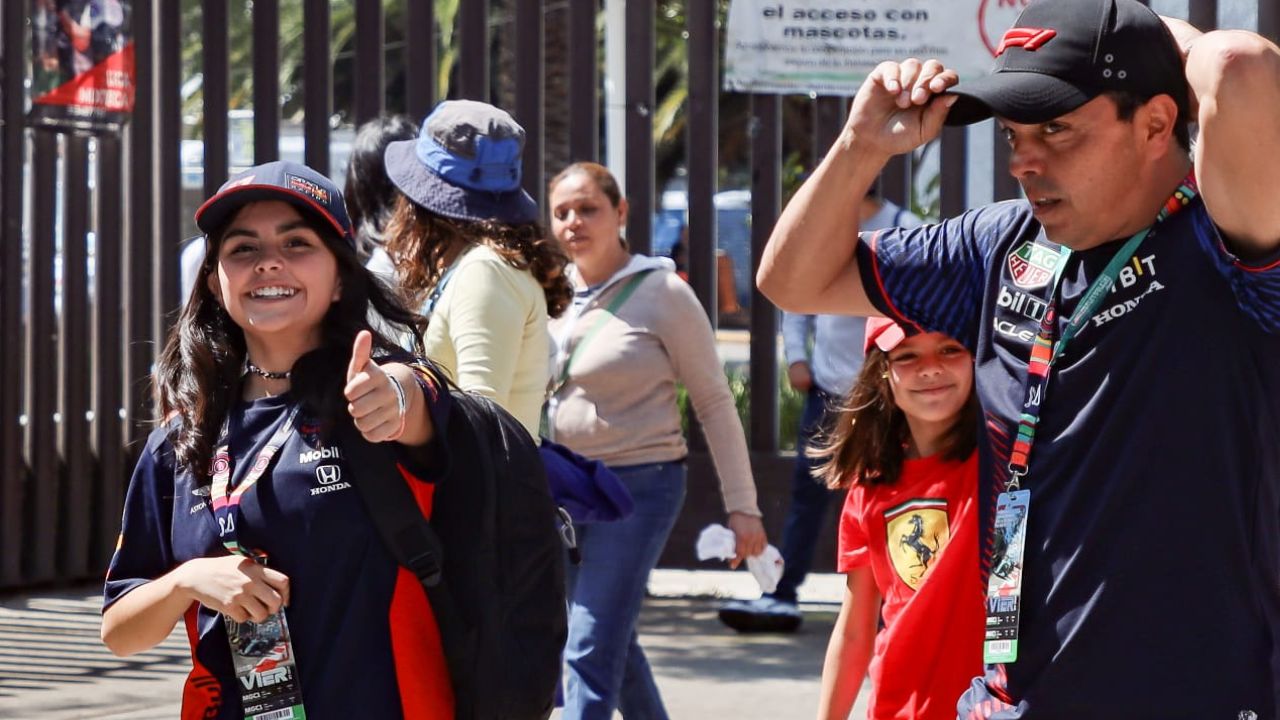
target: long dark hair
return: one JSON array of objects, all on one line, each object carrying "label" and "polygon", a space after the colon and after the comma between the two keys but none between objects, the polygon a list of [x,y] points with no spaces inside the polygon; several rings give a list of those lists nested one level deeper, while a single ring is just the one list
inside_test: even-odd
[{"label": "long dark hair", "polygon": [[513,268],[529,271],[543,289],[550,318],[558,317],[570,303],[573,292],[564,271],[569,259],[554,240],[548,237],[540,223],[534,222],[512,225],[494,221],[466,221],[447,218],[425,209],[402,195],[398,200],[386,233],[388,251],[395,260],[401,292],[412,306],[419,308],[439,281],[442,273],[441,260],[456,243],[488,246]]},{"label": "long dark hair", "polygon": [[[168,336],[155,372],[155,390],[161,420],[177,416],[177,425],[171,437],[179,467],[189,467],[198,480],[204,481],[218,432],[239,390],[246,354],[245,335],[210,291],[208,277],[215,271],[226,226],[206,236],[206,256],[199,269],[191,295]],[[400,346],[368,322],[370,307],[393,328],[413,335],[414,345],[419,347],[424,320],[408,310],[359,261],[353,247],[329,225],[305,211],[302,218],[335,256],[341,292],[322,320],[322,345],[299,358],[291,371],[291,392],[327,431],[344,418],[345,399],[342,394],[352,345],[359,330],[371,330],[375,353],[401,353]]]},{"label": "long dark hair", "polygon": [[[888,379],[889,361],[887,353],[874,346],[869,349],[857,380],[836,411],[832,426],[823,429],[806,451],[809,457],[821,460],[812,473],[830,488],[839,489],[858,483],[871,485],[896,483],[900,478],[910,434],[905,414],[895,403]],[[976,447],[978,423],[978,403],[972,387],[969,396],[952,426],[942,438],[942,458],[952,461],[962,461],[968,458]]]},{"label": "long dark hair", "polygon": [[357,240],[357,251],[363,263],[375,248],[384,244],[384,233],[392,215],[399,192],[387,176],[384,157],[386,148],[391,142],[416,138],[418,134],[418,126],[405,115],[390,115],[373,119],[360,126],[354,138],[343,193],[349,218]]}]

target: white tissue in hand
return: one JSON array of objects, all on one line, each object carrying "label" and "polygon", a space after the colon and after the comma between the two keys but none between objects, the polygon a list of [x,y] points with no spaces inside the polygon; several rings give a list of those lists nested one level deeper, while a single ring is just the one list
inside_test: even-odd
[{"label": "white tissue in hand", "polygon": [[784,561],[778,549],[772,545],[768,545],[762,554],[746,559],[747,567],[758,583],[762,592],[767,594],[774,592],[784,570]]},{"label": "white tissue in hand", "polygon": [[713,559],[730,560],[736,555],[736,537],[733,531],[721,525],[712,523],[701,531],[696,542],[696,554],[700,561]]},{"label": "white tissue in hand", "polygon": [[[702,530],[696,542],[696,552],[699,560],[719,559],[724,560],[732,559],[736,553],[736,537],[732,530],[718,524],[711,524]],[[747,558],[747,567],[764,593],[772,593],[783,573],[784,563],[782,556],[776,547],[770,545],[759,555]]]}]

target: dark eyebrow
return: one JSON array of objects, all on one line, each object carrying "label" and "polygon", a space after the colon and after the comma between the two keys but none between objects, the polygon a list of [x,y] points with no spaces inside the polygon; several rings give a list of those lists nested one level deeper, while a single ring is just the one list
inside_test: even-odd
[{"label": "dark eyebrow", "polygon": [[225,242],[241,236],[254,239],[258,238],[257,233],[247,229],[241,228],[231,228],[224,236],[223,241]]}]

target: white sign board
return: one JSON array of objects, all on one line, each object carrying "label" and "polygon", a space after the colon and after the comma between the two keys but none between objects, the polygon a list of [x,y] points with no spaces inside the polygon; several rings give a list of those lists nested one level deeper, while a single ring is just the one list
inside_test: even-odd
[{"label": "white sign board", "polygon": [[852,95],[879,62],[915,57],[921,59],[935,58],[957,71],[962,79],[983,75],[991,69],[997,45],[1029,0],[733,0],[729,11],[724,65],[726,90],[758,93]]}]

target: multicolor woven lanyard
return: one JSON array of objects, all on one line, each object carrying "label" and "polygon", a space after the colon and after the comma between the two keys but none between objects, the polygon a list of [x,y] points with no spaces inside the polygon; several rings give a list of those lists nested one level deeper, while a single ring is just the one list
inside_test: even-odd
[{"label": "multicolor woven lanyard", "polygon": [[212,466],[211,507],[219,528],[219,538],[230,552],[248,557],[256,557],[255,553],[241,546],[238,541],[237,526],[240,515],[240,502],[243,496],[267,471],[272,460],[291,434],[299,412],[299,406],[295,404],[258,455],[244,480],[232,490],[228,490],[232,472],[232,464],[227,439],[229,432],[229,418],[224,421],[219,437],[220,444],[215,452]]},{"label": "multicolor woven lanyard", "polygon": [[1154,223],[1127,240],[1088,289],[1064,329],[1061,337],[1055,340],[1057,317],[1056,308],[1059,279],[1071,251],[1064,247],[1057,265],[1047,307],[1037,336],[1033,342],[1025,387],[1023,411],[1018,422],[1015,439],[1008,468],[1010,472],[1006,493],[1019,489],[1021,480],[1028,472],[1030,455],[1040,417],[1040,410],[1054,363],[1062,356],[1071,340],[1083,329],[1112,288],[1123,267],[1133,259],[1138,247],[1156,225],[1192,202],[1198,192],[1194,174],[1189,174],[1160,210]]}]

